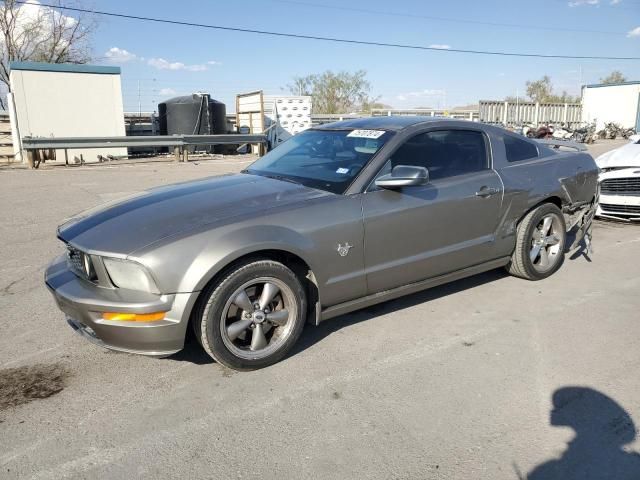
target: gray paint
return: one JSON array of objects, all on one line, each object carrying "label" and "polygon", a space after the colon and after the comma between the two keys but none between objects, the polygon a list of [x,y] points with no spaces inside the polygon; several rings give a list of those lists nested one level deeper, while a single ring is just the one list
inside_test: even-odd
[{"label": "gray paint", "polygon": [[[502,137],[511,133],[499,128],[470,122],[414,117],[380,117],[345,121],[319,127],[323,129],[385,128],[396,133],[374,157],[342,196],[272,179],[242,174],[212,178],[155,189],[132,200],[109,206],[105,210],[65,224],[59,230],[60,238],[89,253],[131,258],[148,267],[166,299],[173,295],[182,300],[171,308],[177,327],[167,330],[172,341],[163,344],[162,351],[180,350],[191,309],[201,291],[222,269],[243,256],[266,250],[278,250],[298,256],[309,266],[319,290],[319,316],[327,318],[436,284],[506,264],[514,248],[516,223],[532,206],[554,197],[567,207],[594,199],[597,182],[597,167],[589,154],[556,151],[539,144],[540,158],[508,164]],[[376,189],[374,178],[395,150],[408,138],[424,132],[445,128],[475,129],[486,134],[492,167],[482,172],[437,180],[421,186],[407,187],[399,191]],[[121,335],[111,335],[109,345],[158,355],[158,348],[126,344],[132,328],[157,338],[153,327],[141,325],[121,329]],[[88,316],[80,312],[97,307],[101,300],[85,296],[60,305],[69,314]],[[337,246],[346,242],[353,246],[348,256],[338,256]],[[58,300],[66,292],[47,279]],[[488,196],[475,195],[486,188],[498,192]],[[79,278],[67,277],[70,283],[85,282]],[[135,299],[122,306],[132,309]]]}]

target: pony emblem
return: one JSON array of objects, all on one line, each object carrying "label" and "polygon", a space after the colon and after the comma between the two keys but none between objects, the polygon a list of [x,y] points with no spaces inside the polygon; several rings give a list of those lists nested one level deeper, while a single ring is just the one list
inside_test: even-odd
[{"label": "pony emblem", "polygon": [[350,250],[353,246],[346,242],[344,245],[338,244],[337,249],[338,254],[343,257],[347,256]]}]

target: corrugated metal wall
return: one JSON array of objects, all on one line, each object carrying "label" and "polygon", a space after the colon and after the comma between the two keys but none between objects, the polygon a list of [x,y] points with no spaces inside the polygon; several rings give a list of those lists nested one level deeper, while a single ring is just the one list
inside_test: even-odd
[{"label": "corrugated metal wall", "polygon": [[581,122],[581,104],[565,103],[545,103],[523,102],[485,101],[480,101],[479,106],[479,113],[480,121],[487,123],[498,123],[506,125],[512,125],[522,123],[550,123],[559,124],[564,123],[568,126],[575,126]]}]

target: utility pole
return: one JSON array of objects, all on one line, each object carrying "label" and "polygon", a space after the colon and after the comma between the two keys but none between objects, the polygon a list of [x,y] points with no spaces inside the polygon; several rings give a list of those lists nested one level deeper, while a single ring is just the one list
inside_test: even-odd
[{"label": "utility pole", "polygon": [[581,64],[579,67],[578,90],[581,92],[582,88],[583,78],[583,70]]},{"label": "utility pole", "polygon": [[141,99],[140,84],[140,80],[137,81],[138,99],[138,116],[141,117]]}]

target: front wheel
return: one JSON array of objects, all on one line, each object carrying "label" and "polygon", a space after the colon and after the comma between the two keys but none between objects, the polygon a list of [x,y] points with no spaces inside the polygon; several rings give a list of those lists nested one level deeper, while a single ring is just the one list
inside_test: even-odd
[{"label": "front wheel", "polygon": [[554,204],[546,203],[529,212],[522,220],[518,226],[516,237],[516,246],[507,269],[511,274],[529,280],[540,280],[548,277],[557,271],[561,266],[564,260],[564,252],[566,241],[566,226],[562,211]]},{"label": "front wheel", "polygon": [[299,337],[303,329],[306,315],[306,296],[304,288],[297,275],[281,263],[269,260],[257,260],[239,266],[232,270],[218,283],[210,287],[206,293],[201,308],[193,322],[196,335],[207,353],[218,362],[230,368],[241,370],[259,369],[276,363],[286,355]]}]

